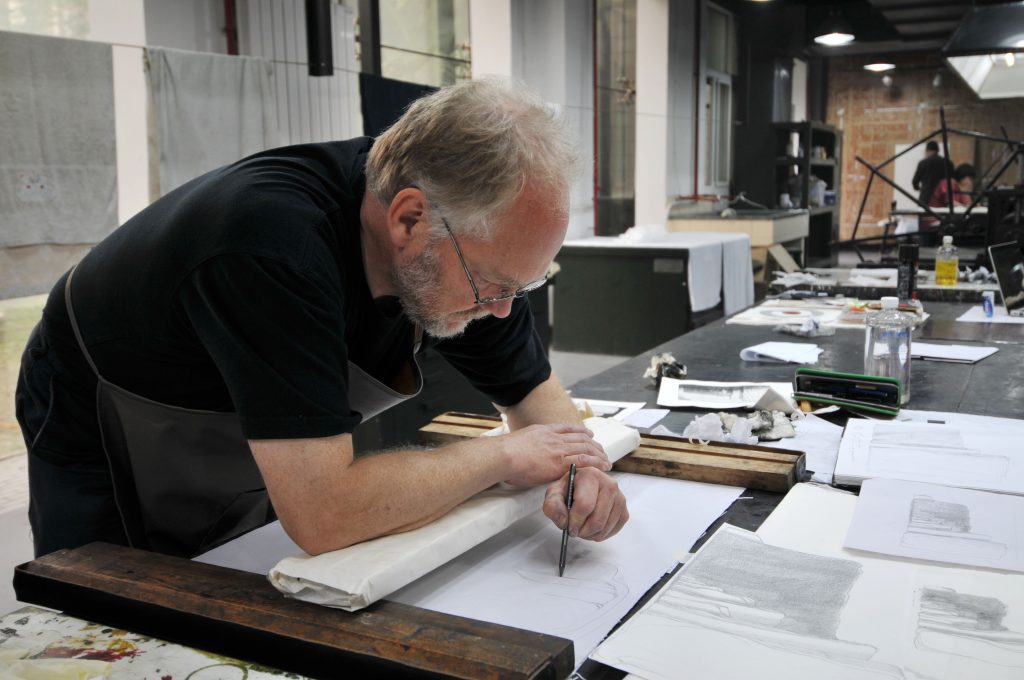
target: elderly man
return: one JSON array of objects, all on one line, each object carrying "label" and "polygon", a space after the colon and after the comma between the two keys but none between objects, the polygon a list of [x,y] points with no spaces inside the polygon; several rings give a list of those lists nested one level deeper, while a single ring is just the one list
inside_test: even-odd
[{"label": "elderly man", "polygon": [[[554,523],[585,539],[602,540],[614,535],[628,518],[625,500],[610,476],[607,458],[583,424],[551,369],[535,332],[525,293],[541,285],[566,233],[569,185],[576,154],[562,124],[531,94],[497,81],[456,84],[415,102],[382,137],[268,150],[198,177],[155,202],[108,237],[57,283],[25,352],[17,393],[17,413],[29,450],[30,512],[37,555],[99,539],[179,555],[195,555],[276,517],[299,546],[313,555],[427,523],[479,491],[502,481],[517,485],[550,484],[543,508]],[[421,390],[416,353],[431,344],[506,414],[513,433],[429,450],[396,450],[355,458],[351,433],[360,422]],[[565,503],[566,474],[571,462],[579,467],[571,517]]]}]

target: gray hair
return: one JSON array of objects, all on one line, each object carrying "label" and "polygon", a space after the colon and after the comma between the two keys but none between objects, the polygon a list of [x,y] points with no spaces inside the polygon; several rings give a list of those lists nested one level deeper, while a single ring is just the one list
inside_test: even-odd
[{"label": "gray hair", "polygon": [[578,150],[563,119],[546,106],[539,97],[521,84],[495,79],[464,81],[414,101],[399,120],[377,138],[369,156],[366,169],[368,190],[386,206],[403,187],[419,187],[434,208],[431,225],[440,230],[442,214],[456,233],[486,238],[492,236],[493,221],[520,193],[528,181],[552,187],[554,200],[561,200],[567,206],[570,185],[578,167]]}]

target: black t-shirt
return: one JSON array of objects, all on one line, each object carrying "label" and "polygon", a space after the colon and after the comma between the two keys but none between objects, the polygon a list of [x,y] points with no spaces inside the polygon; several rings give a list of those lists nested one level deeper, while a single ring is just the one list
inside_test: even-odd
[{"label": "black t-shirt", "polygon": [[[359,211],[365,188],[365,161],[373,140],[361,138],[349,141],[294,146],[266,151],[200,176],[153,203],[96,246],[75,269],[72,299],[81,332],[101,375],[114,384],[151,400],[192,409],[238,412],[246,437],[253,439],[322,437],[352,431],[362,418],[348,407],[348,360],[388,385],[406,363],[413,345],[414,328],[394,299],[373,300],[366,281],[361,250]],[[551,374],[525,298],[503,319],[492,317],[472,322],[460,338],[428,342],[496,404],[514,405]],[[63,277],[51,294],[44,312],[44,331],[78,385],[86,391],[91,375],[71,332],[63,296]]]},{"label": "black t-shirt", "polygon": [[946,176],[947,167],[952,178],[954,167],[948,159],[937,155],[924,158],[919,163],[915,172],[912,182],[915,187],[919,187],[919,199],[927,206],[936,188]]}]

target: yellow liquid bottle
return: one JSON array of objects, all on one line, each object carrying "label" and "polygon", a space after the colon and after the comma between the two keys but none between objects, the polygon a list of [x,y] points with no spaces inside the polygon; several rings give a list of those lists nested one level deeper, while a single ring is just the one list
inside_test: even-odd
[{"label": "yellow liquid bottle", "polygon": [[949,287],[957,286],[958,276],[958,249],[952,244],[952,236],[947,235],[943,237],[943,243],[941,247],[937,249],[935,260],[935,281],[938,286]]}]

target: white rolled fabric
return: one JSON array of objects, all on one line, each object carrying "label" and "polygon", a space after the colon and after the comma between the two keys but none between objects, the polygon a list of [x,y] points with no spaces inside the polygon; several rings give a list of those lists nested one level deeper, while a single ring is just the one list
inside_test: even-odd
[{"label": "white rolled fabric", "polygon": [[[365,607],[406,585],[500,532],[541,507],[545,490],[544,486],[522,489],[502,485],[477,494],[432,523],[411,531],[382,537],[314,557],[303,554],[285,558],[270,570],[268,577],[272,585],[287,596],[322,605],[354,611]],[[585,422],[613,462],[636,449],[640,441],[639,432],[617,421],[603,418],[589,418]]]}]

